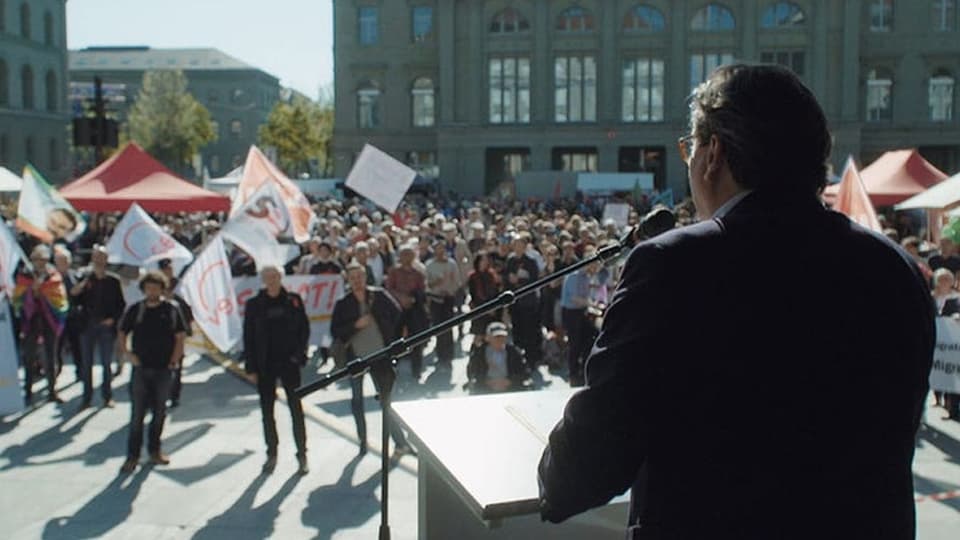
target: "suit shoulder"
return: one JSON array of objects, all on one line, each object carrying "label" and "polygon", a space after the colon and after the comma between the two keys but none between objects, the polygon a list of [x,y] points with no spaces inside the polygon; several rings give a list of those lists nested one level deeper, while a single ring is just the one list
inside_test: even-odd
[{"label": "suit shoulder", "polygon": [[631,251],[627,260],[627,265],[636,265],[640,261],[652,257],[664,258],[674,253],[686,252],[687,250],[719,238],[723,234],[723,229],[717,221],[711,219],[671,230],[639,243]]}]

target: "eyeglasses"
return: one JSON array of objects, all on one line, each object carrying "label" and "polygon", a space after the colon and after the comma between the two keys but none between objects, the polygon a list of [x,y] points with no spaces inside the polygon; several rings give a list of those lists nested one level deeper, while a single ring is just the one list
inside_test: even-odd
[{"label": "eyeglasses", "polygon": [[688,166],[689,166],[693,151],[696,139],[692,134],[680,137],[677,141],[678,147],[681,159]]}]

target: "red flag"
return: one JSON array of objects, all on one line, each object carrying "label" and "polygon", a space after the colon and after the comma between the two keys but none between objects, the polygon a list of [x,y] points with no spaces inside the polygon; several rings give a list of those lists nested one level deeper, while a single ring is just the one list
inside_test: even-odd
[{"label": "red flag", "polygon": [[857,170],[852,157],[848,157],[833,207],[837,211],[846,215],[853,221],[876,232],[882,232],[881,226],[864,184]]}]

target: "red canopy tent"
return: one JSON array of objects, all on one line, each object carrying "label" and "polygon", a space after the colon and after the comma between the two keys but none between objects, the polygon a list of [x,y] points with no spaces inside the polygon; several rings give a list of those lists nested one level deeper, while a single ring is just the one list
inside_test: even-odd
[{"label": "red canopy tent", "polygon": [[[892,206],[926,190],[930,187],[946,179],[947,175],[925,160],[916,149],[906,149],[886,152],[867,167],[859,172],[874,207]],[[839,189],[839,185],[835,184],[826,188],[824,198],[832,204]]]},{"label": "red canopy tent", "polygon": [[137,143],[130,143],[119,152],[85,175],[62,187],[59,191],[77,210],[99,212],[126,211],[134,201],[149,212],[167,213],[209,211],[229,211],[231,202],[228,197],[209,191],[180,178],[148,154]]}]

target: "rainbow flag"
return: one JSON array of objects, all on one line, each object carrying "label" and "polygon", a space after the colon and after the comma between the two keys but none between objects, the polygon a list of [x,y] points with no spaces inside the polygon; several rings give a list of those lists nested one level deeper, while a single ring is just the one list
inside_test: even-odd
[{"label": "rainbow flag", "polygon": [[[66,290],[61,275],[53,269],[40,287],[37,296],[34,295],[33,286],[35,279],[32,275],[23,273],[17,276],[12,299],[12,304],[16,312],[20,314],[23,320],[23,326],[28,327],[30,321],[38,310],[51,326],[56,329],[58,334],[62,329],[70,306]],[[22,327],[23,332],[28,330]]]}]

